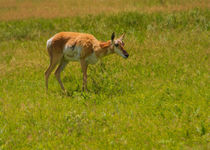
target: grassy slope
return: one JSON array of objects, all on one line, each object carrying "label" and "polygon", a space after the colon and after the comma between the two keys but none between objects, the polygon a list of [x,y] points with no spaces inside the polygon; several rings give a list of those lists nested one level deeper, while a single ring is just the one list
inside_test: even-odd
[{"label": "grassy slope", "polygon": [[[100,15],[96,16],[52,19],[31,19],[19,21],[0,22],[0,47],[0,149],[67,149],[72,148],[95,149],[140,149],[207,149],[209,140],[209,122],[208,118],[209,108],[209,53],[209,10],[194,9],[186,12],[141,14],[133,12],[106,16]],[[50,62],[45,49],[46,40],[55,33],[63,30],[86,32],[94,34],[99,39],[108,41],[113,30],[117,33],[127,32],[126,47],[131,56],[127,61],[115,55],[105,58],[95,66],[91,66],[88,72],[89,76],[88,81],[89,93],[81,93],[82,77],[79,64],[75,63],[69,64],[62,76],[65,86],[69,92],[67,96],[62,93],[53,75],[49,83],[49,93],[45,94],[44,79],[44,72]]]},{"label": "grassy slope", "polygon": [[53,18],[58,17],[81,16],[85,16],[89,14],[95,15],[100,13],[111,14],[118,12],[127,11],[148,12],[146,13],[157,12],[168,12],[188,10],[194,8],[209,8],[210,10],[210,5],[209,0],[75,0],[18,0],[0,0],[0,20],[10,20],[28,18],[34,17],[35,18]]}]

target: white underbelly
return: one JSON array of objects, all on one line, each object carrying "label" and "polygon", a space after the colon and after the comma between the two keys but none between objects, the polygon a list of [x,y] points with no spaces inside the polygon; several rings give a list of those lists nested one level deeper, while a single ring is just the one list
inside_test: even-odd
[{"label": "white underbelly", "polygon": [[97,63],[98,59],[95,54],[96,53],[92,53],[92,54],[85,58],[85,61],[89,64],[93,64]]},{"label": "white underbelly", "polygon": [[72,46],[74,47],[70,46],[66,46],[63,51],[64,55],[64,58],[69,61],[79,61],[80,59],[82,48],[83,47],[77,46]]},{"label": "white underbelly", "polygon": [[[66,46],[63,51],[64,55],[64,58],[69,61],[80,61],[82,49],[82,47],[78,46],[72,46],[74,47],[70,46]],[[96,53],[93,53],[91,54],[85,58],[85,61],[89,64],[93,64],[97,63],[98,59],[95,54]]]}]

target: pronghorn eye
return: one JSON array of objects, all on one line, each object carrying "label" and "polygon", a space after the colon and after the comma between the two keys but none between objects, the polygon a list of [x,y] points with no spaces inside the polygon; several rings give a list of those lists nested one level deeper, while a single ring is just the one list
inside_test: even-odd
[{"label": "pronghorn eye", "polygon": [[114,45],[117,47],[120,45],[118,43]]}]

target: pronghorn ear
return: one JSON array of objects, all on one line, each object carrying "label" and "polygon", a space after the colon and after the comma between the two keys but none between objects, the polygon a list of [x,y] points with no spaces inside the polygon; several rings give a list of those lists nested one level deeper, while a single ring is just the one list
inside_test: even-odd
[{"label": "pronghorn ear", "polygon": [[122,41],[124,38],[125,37],[125,33],[123,33],[119,39],[120,40]]},{"label": "pronghorn ear", "polygon": [[111,38],[112,43],[113,42],[115,37],[115,32],[113,32]]}]

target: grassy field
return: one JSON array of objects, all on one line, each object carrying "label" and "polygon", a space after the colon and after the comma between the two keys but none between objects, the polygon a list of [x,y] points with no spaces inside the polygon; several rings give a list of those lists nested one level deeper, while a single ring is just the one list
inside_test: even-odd
[{"label": "grassy field", "polygon": [[26,18],[53,18],[58,17],[81,16],[85,16],[89,14],[95,15],[100,13],[105,14],[111,14],[119,12],[125,12],[129,11],[142,12],[150,13],[157,12],[165,12],[182,11],[186,11],[195,8],[210,8],[209,0],[0,0],[0,20],[14,20]]},{"label": "grassy field", "polygon": [[[209,113],[210,85],[210,57],[210,36],[209,32],[210,26],[210,13],[207,1],[197,1],[193,0],[179,1],[152,0],[139,2],[135,0],[124,9],[118,8],[118,2],[122,7],[127,1],[103,1],[106,7],[100,10],[96,9],[97,5],[102,6],[100,2],[88,7],[89,0],[75,2],[74,9],[78,11],[82,9],[81,13],[70,15],[62,15],[63,12],[68,12],[66,5],[61,11],[64,1],[54,8],[57,12],[53,15],[49,12],[39,16],[43,8],[25,16],[20,14],[28,10],[21,7],[30,5],[34,9],[44,6],[50,1],[32,1],[9,0],[7,5],[5,0],[1,0],[0,5],[0,114],[0,150],[27,149],[108,149],[166,149],[205,150],[210,149],[210,126]],[[126,32],[125,47],[130,55],[129,59],[125,60],[116,55],[106,57],[94,66],[90,66],[88,73],[88,86],[89,92],[82,93],[82,75],[80,65],[76,63],[70,63],[62,74],[62,79],[69,94],[63,94],[53,74],[49,82],[49,92],[45,93],[44,72],[49,64],[49,58],[46,49],[46,40],[59,31],[73,31],[91,33],[98,39],[103,41],[110,40],[111,33],[115,31],[119,35]],[[19,15],[13,17],[13,11],[20,11]],[[54,5],[58,1],[54,0],[49,4]],[[92,12],[89,8],[95,8]],[[172,7],[176,11],[170,11]]]}]

